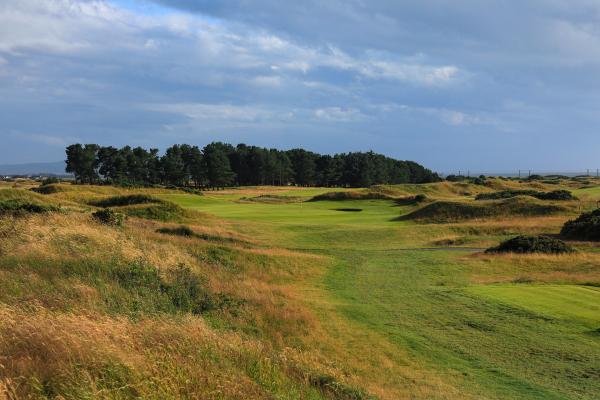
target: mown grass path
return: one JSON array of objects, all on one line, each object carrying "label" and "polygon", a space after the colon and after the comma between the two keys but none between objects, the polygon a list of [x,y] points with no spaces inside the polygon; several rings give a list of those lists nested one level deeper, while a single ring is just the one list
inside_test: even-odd
[{"label": "mown grass path", "polygon": [[[578,286],[472,286],[469,282],[469,266],[462,251],[420,251],[416,249],[430,247],[432,239],[449,230],[444,225],[420,225],[390,221],[406,210],[385,201],[357,201],[278,204],[241,204],[230,196],[224,200],[216,196],[197,197],[179,195],[168,197],[184,206],[201,210],[238,223],[238,228],[267,244],[328,255],[335,261],[316,285],[325,291],[319,298],[345,319],[389,342],[399,351],[420,361],[467,394],[481,398],[546,399],[585,398],[600,399],[600,340],[597,290]],[[361,342],[361,332],[355,332],[349,348],[372,346],[368,341]],[[361,212],[342,212],[334,210],[341,207],[361,208]],[[386,368],[382,366],[372,374],[386,374]],[[439,393],[439,398],[457,397]],[[397,377],[398,385],[403,384],[403,377]]]}]

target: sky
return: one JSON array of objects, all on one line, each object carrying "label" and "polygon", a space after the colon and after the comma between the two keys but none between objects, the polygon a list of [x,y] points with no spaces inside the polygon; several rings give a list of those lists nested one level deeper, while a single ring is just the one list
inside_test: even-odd
[{"label": "sky", "polygon": [[286,149],[300,147],[323,153],[373,150],[398,159],[414,160],[439,172],[476,171],[577,171],[600,168],[600,0],[306,0],[297,2],[274,0],[0,0],[0,164],[58,161],[64,159],[64,146],[75,142],[163,149],[178,142],[202,146],[214,140]]}]

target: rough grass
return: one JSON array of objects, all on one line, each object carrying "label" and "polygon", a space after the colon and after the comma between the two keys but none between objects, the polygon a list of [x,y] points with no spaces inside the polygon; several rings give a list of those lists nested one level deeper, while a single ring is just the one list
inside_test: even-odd
[{"label": "rough grass", "polygon": [[177,227],[163,227],[156,230],[156,232],[163,234],[186,237],[189,238],[196,238],[208,241],[217,242],[232,243],[249,244],[246,242],[232,237],[228,237],[205,233],[203,232],[196,232],[189,227],[184,225],[181,225]]},{"label": "rough grass", "polygon": [[91,214],[93,218],[100,223],[111,226],[122,226],[125,219],[125,215],[116,212],[110,209],[101,209]]},{"label": "rough grass", "polygon": [[131,195],[116,196],[95,200],[90,201],[89,204],[94,206],[106,208],[109,207],[117,207],[134,205],[143,204],[158,203],[162,203],[163,201],[157,198],[148,195],[140,194],[129,194]]},{"label": "rough grass", "polygon": [[273,204],[284,203],[292,203],[304,201],[305,199],[304,197],[292,196],[279,195],[273,194],[269,194],[265,195],[261,195],[253,197],[242,197],[238,200],[241,202],[252,202]]},{"label": "rough grass", "polygon": [[546,200],[563,201],[574,200],[576,199],[569,190],[558,190],[547,192],[542,192],[534,190],[505,190],[491,193],[481,193],[476,196],[476,200],[494,200],[511,198],[519,196],[528,196],[536,198],[540,200]]},{"label": "rough grass", "polygon": [[147,204],[139,204],[130,206],[126,206],[118,208],[118,211],[132,217],[154,220],[165,222],[181,222],[192,215],[190,212],[171,202],[162,202],[162,203],[146,205]]},{"label": "rough grass", "polygon": [[31,189],[32,191],[45,195],[57,193],[65,191],[64,190],[64,185],[61,185],[57,183],[53,183],[51,184],[47,184],[39,186]]},{"label": "rough grass", "polygon": [[381,191],[366,190],[364,191],[358,191],[330,192],[322,194],[315,196],[307,201],[313,202],[318,201],[333,201],[356,200],[392,200],[396,198]]},{"label": "rough grass", "polygon": [[[167,241],[157,240],[151,223],[139,220],[118,230],[93,223],[88,214],[72,213],[46,216],[34,215],[26,220],[0,219],[0,337],[11,340],[0,340],[0,396],[12,398],[144,398],[165,399],[190,398],[259,399],[273,397],[288,399],[344,398],[338,393],[355,393],[342,371],[326,364],[318,355],[302,354],[282,344],[310,331],[314,319],[282,280],[294,276],[296,281],[313,269],[317,261],[301,254],[270,252],[255,253],[212,244],[190,246],[186,238],[174,237]],[[312,376],[334,376],[331,387],[319,387],[309,382]],[[215,237],[223,228],[205,221],[202,229]],[[222,330],[216,331],[205,324],[205,319]]]},{"label": "rough grass", "polygon": [[437,223],[452,222],[474,219],[487,219],[496,217],[517,216],[543,216],[566,212],[568,209],[558,205],[541,203],[522,197],[517,197],[504,200],[481,203],[454,201],[436,201],[425,206],[408,214],[401,216],[396,220],[412,220]]},{"label": "rough grass", "polygon": [[59,211],[59,208],[51,205],[35,203],[25,201],[21,200],[0,200],[0,216],[8,214],[18,216],[29,214],[35,214],[46,213],[55,211]]}]

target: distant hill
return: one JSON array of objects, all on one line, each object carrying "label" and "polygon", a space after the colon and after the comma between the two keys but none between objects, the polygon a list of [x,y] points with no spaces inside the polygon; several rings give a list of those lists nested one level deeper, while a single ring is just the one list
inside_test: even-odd
[{"label": "distant hill", "polygon": [[65,161],[59,161],[57,162],[37,163],[15,164],[0,165],[0,175],[41,175],[46,174],[65,175]]}]

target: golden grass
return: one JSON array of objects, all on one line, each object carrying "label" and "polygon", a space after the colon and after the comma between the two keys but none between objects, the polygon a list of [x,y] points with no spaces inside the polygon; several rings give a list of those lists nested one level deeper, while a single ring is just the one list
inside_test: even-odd
[{"label": "golden grass", "polygon": [[[73,313],[63,312],[64,305],[55,303],[73,298],[72,294],[56,299],[46,297],[30,298],[19,307],[0,305],[0,396],[31,397],[45,385],[59,385],[58,391],[79,390],[94,398],[119,398],[112,389],[102,387],[104,369],[116,368],[128,385],[125,390],[145,398],[266,398],[268,394],[244,369],[253,367],[257,359],[266,364],[256,368],[273,369],[273,373],[290,375],[279,379],[308,380],[307,366],[294,366],[279,359],[278,352],[311,336],[319,323],[305,303],[300,289],[289,282],[292,278],[299,282],[319,273],[322,257],[277,249],[247,248],[234,244],[216,246],[203,240],[157,234],[156,228],[165,224],[131,218],[122,229],[95,223],[87,213],[70,212],[17,218],[7,217],[0,220],[0,257],[30,261],[32,266],[51,261],[119,259],[130,260],[142,259],[161,270],[171,269],[183,263],[205,278],[205,284],[211,292],[227,294],[244,301],[238,313],[219,317],[233,328],[255,327],[251,335],[262,339],[251,339],[244,335],[212,331],[199,317],[146,319],[137,322],[124,318],[113,318],[99,313],[95,304],[98,300],[97,289],[77,281],[67,282],[77,302]],[[250,239],[233,231],[229,225],[212,221],[205,225],[192,225],[193,229],[213,235]],[[43,283],[33,270],[27,277],[19,272],[1,271],[0,279],[14,279],[18,274],[33,286]],[[323,364],[314,363],[309,368],[317,374],[323,373]],[[346,375],[338,374],[339,381],[349,380]],[[213,254],[215,248],[225,249]],[[287,349],[286,355],[295,350]]]},{"label": "golden grass", "polygon": [[463,259],[471,268],[470,280],[474,283],[491,283],[528,281],[546,283],[600,284],[600,253],[577,252],[573,254],[552,255],[544,254],[522,254],[506,253],[493,255],[480,253]]},{"label": "golden grass", "polygon": [[[69,391],[69,385],[75,393],[87,394],[93,398],[121,398],[120,391],[147,399],[185,398],[196,399],[219,398],[236,399],[262,399],[268,394],[245,374],[244,367],[260,358],[270,359],[273,355],[258,341],[245,339],[235,334],[217,334],[198,318],[185,318],[178,320],[142,320],[137,322],[94,315],[81,315],[50,312],[42,308],[25,311],[14,308],[1,307],[0,312],[0,366],[0,381],[7,398],[15,394],[20,398],[35,396],[42,386],[63,385],[61,391]],[[121,387],[106,387],[106,373],[115,375],[122,374],[125,381]]]}]

